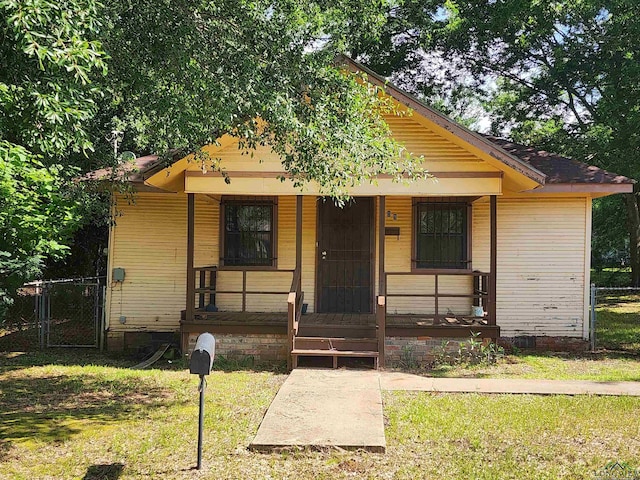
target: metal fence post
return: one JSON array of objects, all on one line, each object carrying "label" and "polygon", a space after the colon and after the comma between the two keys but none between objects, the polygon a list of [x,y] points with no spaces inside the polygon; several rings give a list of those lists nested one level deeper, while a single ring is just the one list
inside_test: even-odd
[{"label": "metal fence post", "polygon": [[40,349],[43,350],[47,347],[48,331],[49,324],[48,323],[48,291],[47,286],[43,281],[40,285],[39,302],[38,314],[40,326]]},{"label": "metal fence post", "polygon": [[590,322],[590,333],[591,351],[595,353],[596,347],[596,294],[596,285],[592,283],[591,286],[590,305],[591,309]]},{"label": "metal fence post", "polygon": [[45,333],[44,314],[44,289],[41,285],[36,296],[37,310],[37,321],[39,329],[38,331],[39,335],[39,341],[40,349],[43,350],[44,348],[44,337]]},{"label": "metal fence post", "polygon": [[101,285],[101,299],[100,303],[101,307],[99,327],[100,331],[100,335],[99,348],[102,353],[104,350],[105,336],[106,314],[106,310],[105,306],[106,302],[106,285]]}]

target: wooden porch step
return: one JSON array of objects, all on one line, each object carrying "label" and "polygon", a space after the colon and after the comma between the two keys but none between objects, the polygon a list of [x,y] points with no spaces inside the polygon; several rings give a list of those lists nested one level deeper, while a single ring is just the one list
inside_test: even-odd
[{"label": "wooden porch step", "polygon": [[325,337],[334,336],[340,338],[374,338],[376,335],[376,325],[350,325],[328,324],[323,325],[319,324],[306,324],[301,321],[299,325],[299,335],[306,337]]},{"label": "wooden porch step", "polygon": [[294,340],[294,349],[309,350],[326,350],[330,351],[334,350],[343,351],[373,351],[377,350],[377,338],[355,338],[333,337],[317,337],[297,336]]},{"label": "wooden porch step", "polygon": [[330,357],[333,359],[333,368],[337,368],[337,361],[339,357],[346,358],[373,358],[374,360],[375,369],[378,369],[378,359],[379,355],[377,351],[335,350],[313,349],[300,349],[296,348],[291,352],[293,368],[297,368],[298,360],[299,356]]}]

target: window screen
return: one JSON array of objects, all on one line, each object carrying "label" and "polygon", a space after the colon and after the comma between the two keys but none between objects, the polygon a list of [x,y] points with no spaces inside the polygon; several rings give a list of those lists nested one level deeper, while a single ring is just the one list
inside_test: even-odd
[{"label": "window screen", "polygon": [[224,213],[224,266],[268,266],[274,264],[274,254],[273,250],[274,238],[274,202],[257,202],[227,201],[223,203]]},{"label": "window screen", "polygon": [[470,262],[468,258],[468,204],[459,202],[421,202],[416,205],[416,268],[467,269]]}]

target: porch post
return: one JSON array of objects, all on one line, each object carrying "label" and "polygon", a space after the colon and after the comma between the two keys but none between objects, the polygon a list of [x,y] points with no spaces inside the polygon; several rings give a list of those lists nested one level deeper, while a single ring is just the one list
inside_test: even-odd
[{"label": "porch post", "polygon": [[385,366],[385,350],[386,328],[386,286],[385,263],[385,226],[386,196],[379,196],[379,214],[378,227],[379,239],[378,237],[379,251],[378,268],[379,276],[378,295],[376,303],[376,317],[377,327],[379,364],[380,368]]},{"label": "porch post", "polygon": [[303,195],[297,195],[296,202],[296,270],[301,269],[302,255],[302,213]]},{"label": "porch post", "polygon": [[[185,321],[192,322],[194,318],[195,284],[194,263],[194,247],[195,225],[195,202],[193,193],[187,193],[187,269],[186,302],[186,312]],[[188,346],[188,338],[183,332],[182,345],[183,354],[186,354]]]},{"label": "porch post", "polygon": [[[294,348],[295,325],[298,312],[297,305],[304,300],[297,297],[302,295],[301,288],[302,241],[302,218],[303,196],[297,194],[296,201],[296,260],[294,278],[289,295],[288,302],[287,342],[287,368],[290,372],[291,368],[297,367],[297,360],[295,363],[292,356],[292,352]],[[296,283],[296,277],[298,280]]]},{"label": "porch post", "polygon": [[490,198],[490,278],[489,285],[490,289],[489,294],[489,325],[496,325],[497,319],[496,320],[497,278],[497,195],[491,195]]}]

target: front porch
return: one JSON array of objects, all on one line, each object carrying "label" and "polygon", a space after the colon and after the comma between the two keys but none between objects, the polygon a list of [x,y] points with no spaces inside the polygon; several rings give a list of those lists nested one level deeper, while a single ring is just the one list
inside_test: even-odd
[{"label": "front porch", "polygon": [[[466,268],[448,269],[426,269],[412,268],[406,271],[386,271],[385,245],[390,234],[400,236],[399,229],[387,228],[386,223],[389,213],[385,207],[385,196],[375,198],[376,221],[372,222],[370,274],[366,290],[372,292],[373,301],[369,310],[366,301],[359,300],[362,312],[327,311],[331,304],[319,301],[319,288],[315,288],[316,279],[302,278],[310,267],[303,268],[303,196],[297,195],[295,203],[295,259],[294,268],[277,268],[275,264],[267,266],[195,266],[195,194],[188,194],[187,225],[187,302],[181,320],[182,349],[188,351],[190,337],[205,331],[225,335],[286,335],[286,356],[290,368],[295,368],[298,358],[304,356],[333,357],[334,367],[339,357],[369,357],[384,367],[386,339],[393,337],[441,338],[465,338],[474,333],[483,338],[498,338],[501,330],[496,323],[496,195],[489,196],[488,255],[490,270],[486,272],[471,270],[470,256]],[[322,250],[317,241],[312,256],[317,263],[326,260],[327,252]],[[312,298],[306,299],[302,280],[315,286]],[[351,284],[358,289],[362,296],[363,286]]]}]

